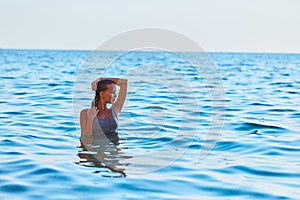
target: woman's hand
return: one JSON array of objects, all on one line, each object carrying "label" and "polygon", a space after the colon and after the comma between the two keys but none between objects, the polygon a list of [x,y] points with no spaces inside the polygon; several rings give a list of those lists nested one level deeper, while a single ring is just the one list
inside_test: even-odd
[{"label": "woman's hand", "polygon": [[97,90],[97,86],[98,82],[102,79],[100,78],[97,79],[91,83],[92,91],[96,91]]},{"label": "woman's hand", "polygon": [[96,117],[99,111],[97,107],[93,106],[92,108],[88,109],[87,113],[87,117],[92,120]]}]

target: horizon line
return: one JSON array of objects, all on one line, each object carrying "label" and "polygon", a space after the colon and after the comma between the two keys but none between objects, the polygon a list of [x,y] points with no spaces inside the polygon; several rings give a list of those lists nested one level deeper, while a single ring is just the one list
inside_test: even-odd
[{"label": "horizon line", "polygon": [[[136,50],[118,49],[103,49],[99,50],[95,49],[72,49],[56,48],[58,49],[52,48],[1,48],[0,46],[0,50],[22,50],[27,51],[25,50],[40,51],[85,51],[89,52],[96,51],[130,51],[149,52],[162,52],[164,51],[154,50]],[[300,52],[276,52],[258,51],[201,51],[204,53],[226,53],[249,54],[300,54]],[[174,50],[173,52],[192,53],[198,52],[201,53],[198,51],[182,51]]]}]

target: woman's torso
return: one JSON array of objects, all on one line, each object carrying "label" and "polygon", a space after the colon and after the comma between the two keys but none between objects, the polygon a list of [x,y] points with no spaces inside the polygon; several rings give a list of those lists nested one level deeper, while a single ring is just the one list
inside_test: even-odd
[{"label": "woman's torso", "polygon": [[110,111],[111,112],[109,116],[109,117],[102,119],[100,117],[96,116],[93,122],[93,135],[96,136],[105,136],[113,142],[116,143],[114,142],[118,141],[118,119],[116,114],[113,108],[111,108]]},{"label": "woman's torso", "polygon": [[104,119],[101,119],[101,118],[97,116],[98,121],[104,133],[109,134],[107,133],[117,132],[117,130],[118,126],[117,121],[113,114],[113,112],[110,108],[110,113],[108,117]]}]

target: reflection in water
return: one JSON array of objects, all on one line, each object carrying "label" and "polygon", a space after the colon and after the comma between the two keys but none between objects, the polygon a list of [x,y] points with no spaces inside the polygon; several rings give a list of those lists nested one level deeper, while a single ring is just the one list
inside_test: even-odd
[{"label": "reflection in water", "polygon": [[[130,163],[123,162],[121,161],[133,157],[124,155],[119,146],[119,139],[117,135],[113,138],[109,137],[109,139],[105,136],[87,136],[79,138],[81,144],[79,148],[82,148],[78,153],[80,160],[77,164],[88,167],[95,167],[101,169],[107,169],[105,170],[97,170],[93,173],[99,173],[103,176],[108,177],[126,177],[125,169]],[[101,173],[103,172],[110,172],[108,173]]]}]

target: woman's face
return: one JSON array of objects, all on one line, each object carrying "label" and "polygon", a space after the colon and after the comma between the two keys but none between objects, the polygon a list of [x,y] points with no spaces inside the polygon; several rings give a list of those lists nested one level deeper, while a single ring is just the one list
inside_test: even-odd
[{"label": "woman's face", "polygon": [[101,92],[101,96],[105,103],[109,103],[112,104],[115,100],[117,96],[116,93],[116,88],[115,84],[109,84],[106,86],[107,88],[106,90]]}]

